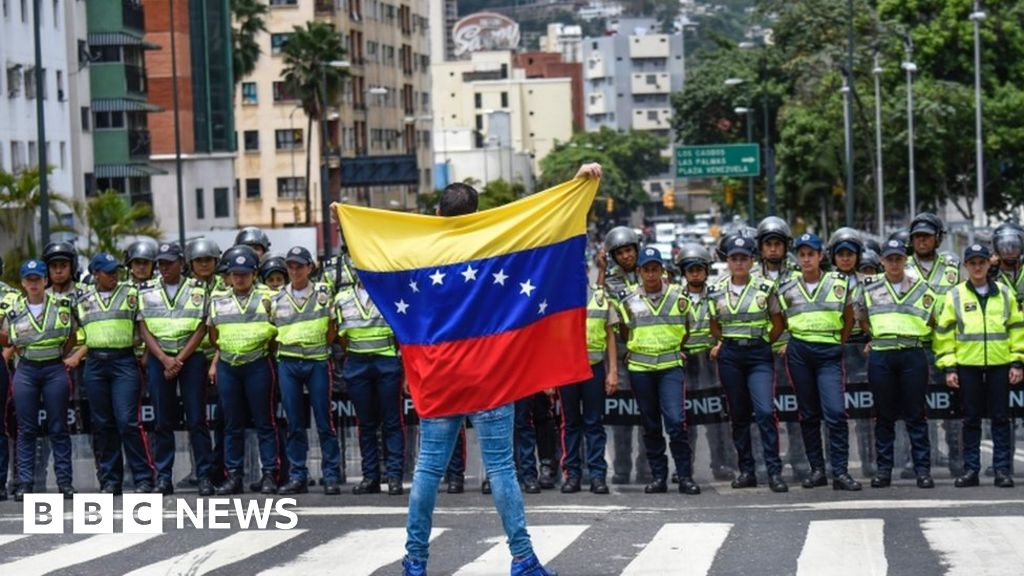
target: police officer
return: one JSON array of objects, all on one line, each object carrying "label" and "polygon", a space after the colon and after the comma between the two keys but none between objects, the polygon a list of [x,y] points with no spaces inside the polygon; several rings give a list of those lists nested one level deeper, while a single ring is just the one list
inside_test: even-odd
[{"label": "police officer", "polygon": [[334,302],[339,336],[343,340],[347,354],[344,369],[344,377],[357,414],[363,479],[352,491],[357,495],[381,492],[379,431],[383,430],[383,440],[386,450],[386,470],[389,495],[400,495],[405,492],[402,483],[405,440],[401,415],[402,367],[398,355],[397,342],[392,331],[362,285],[358,281],[355,286],[339,292]]},{"label": "police officer", "polygon": [[798,237],[794,245],[802,274],[784,283],[779,288],[779,302],[791,337],[783,350],[787,368],[796,390],[800,415],[800,425],[811,472],[802,482],[804,489],[828,485],[821,436],[821,425],[823,416],[827,427],[834,490],[858,491],[862,486],[850,476],[847,469],[849,443],[843,383],[842,345],[848,336],[854,322],[854,314],[850,299],[850,285],[844,273],[822,271],[823,245],[819,237],[811,232]]},{"label": "police officer", "polygon": [[209,239],[201,238],[191,242],[188,246],[187,253],[187,261],[192,277],[202,283],[208,291],[223,290],[227,288],[222,279],[216,272],[221,258],[222,253],[217,243]]},{"label": "police officer", "polygon": [[263,258],[260,267],[260,278],[264,284],[273,292],[277,292],[284,288],[288,281],[288,269],[284,257],[276,254],[272,255],[268,255]]},{"label": "police officer", "polygon": [[[530,494],[540,493],[542,489],[552,489],[555,485],[554,459],[556,452],[555,444],[558,437],[552,402],[553,389],[540,392],[515,401],[514,433],[515,439],[516,462],[520,481],[523,485],[523,491]],[[538,455],[540,459],[540,473],[538,474],[537,463]]]},{"label": "police officer", "polygon": [[[910,223],[909,232],[913,254],[908,258],[907,267],[909,272],[924,280],[935,293],[935,298],[940,298],[960,281],[959,272],[959,263],[951,256],[937,252],[937,248],[942,244],[945,233],[944,223],[937,215],[925,212],[917,215]],[[961,438],[960,421],[946,418],[941,425],[944,432],[948,455],[947,467],[954,478],[963,472],[961,448]],[[936,385],[944,384],[942,371],[937,368],[929,337],[923,344],[929,361],[930,382]],[[938,423],[929,422],[930,440],[933,452],[932,459],[941,464],[942,455],[938,449]]]},{"label": "police officer", "polygon": [[88,268],[95,280],[95,285],[86,287],[77,301],[77,318],[85,334],[85,345],[76,354],[87,354],[83,378],[89,400],[92,426],[96,437],[95,448],[99,462],[101,493],[121,494],[123,479],[122,446],[134,479],[135,493],[150,493],[154,487],[154,468],[148,445],[139,420],[141,382],[133,348],[135,341],[135,325],[138,307],[138,291],[134,284],[119,281],[120,262],[111,254],[99,252],[92,259]]},{"label": "police officer", "polygon": [[78,252],[70,242],[55,242],[47,245],[44,249],[42,259],[47,266],[49,284],[47,291],[52,294],[73,298],[77,296],[77,291],[84,286],[77,283],[76,278],[78,274]]},{"label": "police officer", "polygon": [[243,492],[244,435],[247,411],[251,417],[258,437],[261,472],[260,493],[272,494],[277,492],[278,455],[273,406],[273,379],[269,350],[277,330],[270,320],[272,292],[254,286],[259,260],[255,250],[239,244],[224,253],[231,290],[212,294],[209,310],[210,341],[217,350],[215,365],[211,368],[211,376],[216,382],[224,412],[225,430],[225,465],[229,474],[217,492],[219,496],[237,494]]},{"label": "police officer", "polygon": [[911,455],[918,488],[934,488],[934,482],[930,474],[930,444],[925,414],[925,399],[928,383],[928,359],[922,346],[931,339],[932,311],[937,296],[924,280],[906,273],[906,247],[898,238],[885,242],[881,256],[885,273],[865,282],[860,320],[863,330],[870,334],[869,379],[875,402],[875,431],[877,456],[876,475],[870,483],[875,489],[891,485],[894,445],[894,422],[902,416],[911,444]]},{"label": "police officer", "polygon": [[249,226],[240,230],[235,239],[235,245],[243,245],[248,246],[255,251],[259,260],[265,256],[271,247],[271,243],[265,232],[261,228]]},{"label": "police officer", "polygon": [[[706,249],[697,244],[686,244],[681,247],[676,259],[683,274],[684,294],[690,299],[689,320],[690,331],[684,346],[686,361],[684,365],[687,391],[705,388],[718,388],[718,382],[709,352],[715,343],[710,331],[710,316],[707,281],[710,272],[711,256]],[[730,463],[735,460],[734,452],[728,439],[727,424],[722,422],[703,425],[709,446],[711,471],[715,480],[733,480],[734,474]],[[692,449],[696,446],[698,425],[688,425],[688,439]]]},{"label": "police officer", "polygon": [[605,396],[617,391],[618,381],[617,355],[614,328],[618,323],[618,315],[600,286],[589,286],[588,291],[586,328],[588,355],[593,374],[590,380],[564,386],[558,389],[562,416],[562,441],[563,451],[562,464],[564,479],[561,489],[562,494],[580,492],[582,475],[581,455],[584,435],[586,439],[585,452],[591,492],[597,494],[609,494],[606,480],[607,464],[604,455],[607,437],[603,422]]},{"label": "police officer", "polygon": [[321,266],[321,281],[327,284],[335,294],[340,291],[355,285],[356,281],[355,275],[351,260],[343,234],[339,234],[339,238],[338,255],[323,262]]},{"label": "police officer", "polygon": [[309,251],[301,247],[292,247],[285,258],[290,283],[272,299],[271,320],[277,328],[278,371],[281,385],[281,395],[288,424],[286,454],[290,462],[290,480],[279,489],[280,494],[306,493],[308,489],[307,455],[308,451],[308,436],[303,424],[304,416],[308,411],[303,400],[303,390],[307,389],[320,441],[325,495],[340,495],[340,450],[330,410],[330,378],[328,364],[329,352],[327,343],[334,339],[337,329],[332,315],[330,291],[326,284],[310,282],[310,275],[314,268],[314,260]]},{"label": "police officer", "polygon": [[1021,256],[1024,249],[1024,231],[1018,225],[1007,223],[997,227],[993,233],[992,243],[999,261],[996,278],[1011,289],[1011,293],[1018,302],[1024,301],[1024,273],[1022,273]]},{"label": "police officer", "polygon": [[953,287],[944,297],[944,303],[937,317],[933,344],[937,359],[937,366],[944,371],[947,387],[959,390],[963,406],[964,474],[955,480],[955,487],[979,486],[981,419],[986,412],[990,416],[993,444],[993,464],[996,486],[1007,488],[1014,486],[1010,466],[1013,456],[1011,446],[1011,431],[1008,408],[1009,385],[1018,385],[1024,377],[1024,318],[1010,287],[988,279],[991,253],[988,248],[974,243],[965,249],[964,260],[969,279]]},{"label": "police officer", "polygon": [[740,473],[731,484],[734,489],[757,487],[757,481],[751,438],[751,418],[752,412],[759,429],[770,488],[773,492],[788,492],[788,486],[782,477],[782,463],[779,457],[777,417],[774,411],[774,360],[771,346],[783,332],[784,326],[774,285],[764,280],[755,280],[751,274],[755,245],[751,239],[736,236],[726,244],[726,253],[729,269],[728,276],[708,294],[711,304],[711,333],[718,342],[710,353],[716,359],[720,378],[726,393],[732,424],[733,440],[737,453]]},{"label": "police officer", "polygon": [[[640,239],[633,229],[622,226],[610,229],[604,239],[604,249],[597,255],[598,285],[604,285],[606,295],[614,302],[621,300],[624,296],[639,287],[639,279],[637,263],[640,250]],[[612,484],[629,484],[633,466],[633,447],[634,426],[616,426],[612,429],[613,453],[613,466]],[[624,340],[618,335],[617,345],[619,376],[619,384],[622,389],[630,389],[629,375],[625,360],[626,348]],[[637,453],[635,465],[638,483],[646,483],[650,481],[645,453],[642,449]]]},{"label": "police officer", "polygon": [[687,436],[685,417],[685,395],[682,347],[687,336],[689,301],[677,285],[665,285],[663,278],[664,268],[660,251],[651,247],[641,249],[639,263],[641,285],[631,291],[617,304],[622,321],[621,328],[628,352],[626,358],[634,393],[639,406],[645,448],[653,479],[644,489],[646,494],[667,492],[668,470],[662,421],[668,433],[670,448],[679,480],[679,493],[698,495],[701,490],[692,477],[691,451]]},{"label": "police officer", "polygon": [[156,255],[158,250],[158,246],[156,242],[149,239],[136,241],[130,244],[125,252],[125,264],[128,268],[130,282],[137,285],[150,281],[153,277],[155,271]]},{"label": "police officer", "polygon": [[866,247],[862,253],[860,260],[857,266],[857,273],[860,280],[863,281],[864,277],[878,275],[882,269],[879,253],[872,249]]},{"label": "police officer", "polygon": [[182,275],[184,256],[180,246],[174,242],[160,245],[156,258],[160,273],[159,278],[140,287],[138,321],[139,331],[148,349],[147,382],[155,413],[154,438],[154,454],[157,476],[156,490],[165,495],[173,493],[174,486],[172,482],[175,447],[174,431],[177,425],[178,403],[178,388],[184,409],[200,496],[213,495],[213,486],[210,476],[212,460],[210,433],[206,420],[205,399],[206,375],[206,358],[198,349],[207,332],[203,323],[206,314],[207,294],[203,285]]},{"label": "police officer", "polygon": [[0,303],[4,315],[0,338],[0,345],[12,345],[20,359],[13,381],[13,397],[18,423],[17,450],[18,480],[14,490],[14,501],[22,501],[25,493],[32,490],[35,478],[36,440],[39,434],[40,397],[46,410],[48,434],[53,448],[55,474],[59,491],[67,500],[73,497],[71,444],[66,417],[71,384],[63,360],[75,343],[76,324],[73,318],[72,302],[69,298],[48,293],[45,289],[47,265],[41,260],[29,260],[21,265],[20,274],[25,295]]}]

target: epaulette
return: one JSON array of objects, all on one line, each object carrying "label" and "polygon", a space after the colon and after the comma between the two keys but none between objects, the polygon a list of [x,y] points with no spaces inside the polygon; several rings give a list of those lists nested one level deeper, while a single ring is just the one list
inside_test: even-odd
[{"label": "epaulette", "polygon": [[760,284],[759,289],[764,292],[770,292],[771,290],[770,284],[769,284],[764,283]]},{"label": "epaulette", "polygon": [[59,306],[71,307],[72,306],[72,302],[71,298],[65,297],[60,297],[57,302]]},{"label": "epaulette", "polygon": [[626,289],[624,289],[618,292],[618,298],[620,301],[625,300],[629,295],[629,291]]},{"label": "epaulette", "polygon": [[137,284],[137,288],[140,292],[144,290],[149,290],[155,287],[154,283],[151,281],[145,281]]},{"label": "epaulette", "polygon": [[842,280],[846,280],[848,276],[844,273],[839,271],[833,271],[832,274],[838,279]]},{"label": "epaulette", "polygon": [[0,313],[7,310],[9,308],[10,308],[9,304],[5,301],[0,301]]},{"label": "epaulette", "polygon": [[861,280],[862,283],[866,285],[871,284],[875,281],[876,277],[876,275],[865,275]]}]

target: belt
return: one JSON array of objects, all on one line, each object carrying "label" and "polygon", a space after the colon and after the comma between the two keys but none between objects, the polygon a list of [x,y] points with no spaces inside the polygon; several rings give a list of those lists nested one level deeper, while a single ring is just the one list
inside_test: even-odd
[{"label": "belt", "polygon": [[63,358],[58,358],[40,361],[21,358],[18,365],[23,364],[29,367],[40,368],[47,367],[63,363]]},{"label": "belt", "polygon": [[728,344],[741,347],[752,347],[760,345],[769,345],[766,341],[760,338],[743,338],[739,339],[733,338],[727,338],[722,340],[723,344]]},{"label": "belt", "polygon": [[871,338],[872,349],[905,349],[920,348],[924,347],[927,343],[921,339],[910,337],[885,337],[881,338]]},{"label": "belt", "polygon": [[87,358],[91,358],[100,361],[120,359],[130,357],[134,357],[134,349],[130,348],[125,348],[123,349],[89,349],[87,353]]}]

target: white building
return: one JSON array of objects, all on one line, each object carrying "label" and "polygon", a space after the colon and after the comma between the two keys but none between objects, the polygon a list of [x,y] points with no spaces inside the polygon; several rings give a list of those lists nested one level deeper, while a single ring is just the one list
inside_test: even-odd
[{"label": "white building", "polygon": [[582,28],[577,25],[565,25],[561,23],[552,23],[547,26],[547,34],[540,37],[540,51],[547,52],[561,53],[563,62],[582,62]]}]

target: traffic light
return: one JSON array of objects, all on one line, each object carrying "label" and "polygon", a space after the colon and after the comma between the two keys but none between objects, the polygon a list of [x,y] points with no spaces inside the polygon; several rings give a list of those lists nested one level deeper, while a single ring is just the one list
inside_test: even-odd
[{"label": "traffic light", "polygon": [[671,210],[675,208],[675,198],[673,190],[668,190],[663,193],[662,199],[662,203],[665,209]]},{"label": "traffic light", "polygon": [[726,183],[723,188],[724,194],[724,201],[727,206],[732,206],[734,202],[734,186],[730,183]]},{"label": "traffic light", "polygon": [[614,200],[611,196],[606,199],[606,210],[609,214],[614,212]]}]

